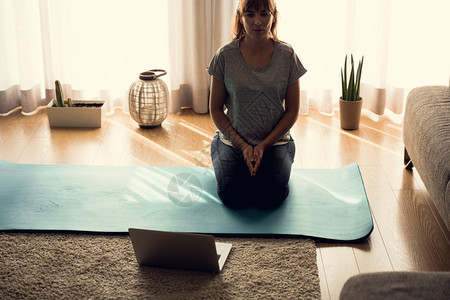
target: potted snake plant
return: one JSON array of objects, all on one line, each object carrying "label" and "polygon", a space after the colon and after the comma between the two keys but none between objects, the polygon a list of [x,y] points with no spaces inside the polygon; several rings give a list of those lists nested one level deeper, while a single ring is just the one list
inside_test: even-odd
[{"label": "potted snake plant", "polygon": [[49,102],[50,103],[46,106],[50,127],[101,127],[105,114],[104,101],[93,101],[73,100],[70,98],[65,99],[62,87],[60,82],[56,79],[55,84],[55,90],[56,98]]},{"label": "potted snake plant", "polygon": [[361,78],[364,56],[363,56],[359,62],[358,67],[355,72],[353,56],[351,54],[350,71],[350,75],[347,74],[347,56],[346,54],[343,70],[341,67],[341,75],[342,95],[340,98],[339,106],[340,110],[340,118],[341,128],[348,130],[359,129],[360,118],[363,100],[360,96],[360,88]]}]

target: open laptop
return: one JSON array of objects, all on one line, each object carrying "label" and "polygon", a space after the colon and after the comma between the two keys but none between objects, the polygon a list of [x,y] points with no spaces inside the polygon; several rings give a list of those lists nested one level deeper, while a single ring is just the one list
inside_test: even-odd
[{"label": "open laptop", "polygon": [[210,235],[160,231],[133,228],[129,228],[129,233],[135,253],[138,264],[142,266],[149,266],[170,268],[219,273],[221,271],[230,252],[232,244],[215,242],[214,237]]}]

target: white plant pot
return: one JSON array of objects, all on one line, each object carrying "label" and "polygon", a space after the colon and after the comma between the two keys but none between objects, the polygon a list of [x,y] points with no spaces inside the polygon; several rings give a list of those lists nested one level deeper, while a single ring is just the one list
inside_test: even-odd
[{"label": "white plant pot", "polygon": [[46,106],[48,117],[49,123],[51,127],[87,127],[98,128],[102,126],[102,123],[105,117],[104,101],[93,101],[73,100],[73,104],[100,104],[100,106],[67,107],[57,107],[57,100],[53,100]]}]

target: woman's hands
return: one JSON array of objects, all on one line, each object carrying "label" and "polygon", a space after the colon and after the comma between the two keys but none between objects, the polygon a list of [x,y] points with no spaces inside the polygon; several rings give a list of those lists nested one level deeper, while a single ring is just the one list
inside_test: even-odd
[{"label": "woman's hands", "polygon": [[259,168],[264,154],[265,148],[261,145],[260,145],[253,147],[250,145],[246,145],[242,150],[243,155],[245,163],[249,169],[251,176],[256,176],[256,172],[257,172]]}]

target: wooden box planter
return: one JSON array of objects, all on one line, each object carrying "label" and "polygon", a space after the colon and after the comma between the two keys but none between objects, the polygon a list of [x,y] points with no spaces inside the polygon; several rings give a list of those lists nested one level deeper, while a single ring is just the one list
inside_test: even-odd
[{"label": "wooden box planter", "polygon": [[73,100],[74,106],[72,107],[57,107],[57,100],[53,100],[46,106],[50,127],[85,127],[98,128],[102,126],[102,123],[105,117],[105,110],[104,105],[105,101],[91,101]]}]

